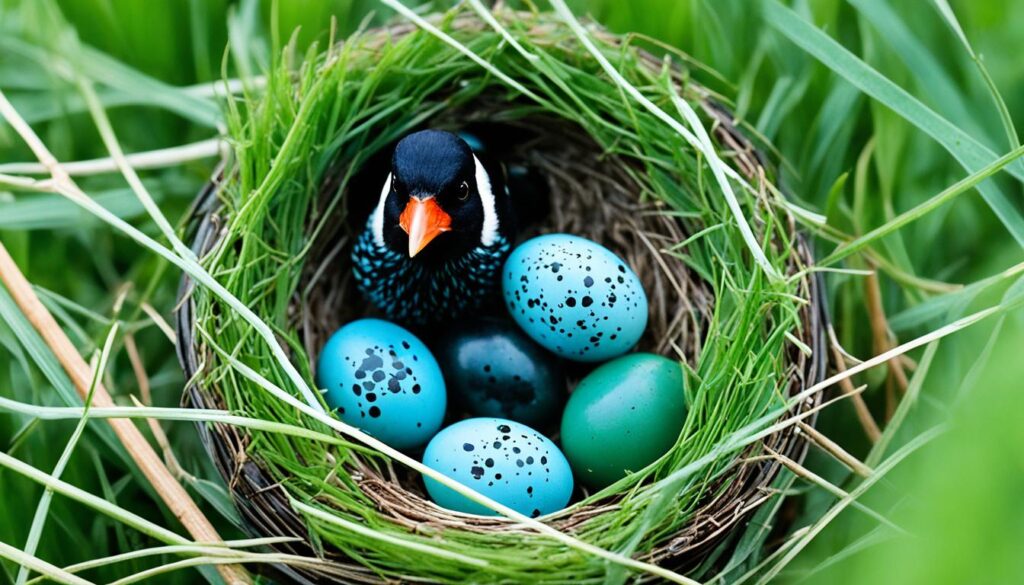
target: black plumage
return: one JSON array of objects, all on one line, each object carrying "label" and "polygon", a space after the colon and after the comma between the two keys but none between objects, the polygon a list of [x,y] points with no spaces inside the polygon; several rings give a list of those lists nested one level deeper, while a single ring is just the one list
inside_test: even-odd
[{"label": "black plumage", "polygon": [[352,258],[357,284],[365,296],[390,319],[412,326],[424,326],[476,313],[497,295],[502,265],[510,250],[516,232],[502,167],[483,162],[464,140],[451,133],[437,130],[425,130],[408,135],[395,147],[388,173],[375,207],[353,249]]}]

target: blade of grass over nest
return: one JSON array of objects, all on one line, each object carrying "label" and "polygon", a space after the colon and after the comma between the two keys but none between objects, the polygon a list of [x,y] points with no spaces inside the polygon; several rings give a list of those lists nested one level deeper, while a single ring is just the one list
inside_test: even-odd
[{"label": "blade of grass over nest", "polygon": [[381,3],[391,8],[414,23],[419,27],[440,39],[454,48],[478,65],[497,77],[509,86],[539,103],[544,104],[546,100],[503,72],[496,68],[464,45],[453,38],[404,5],[398,0],[380,0]]},{"label": "blade of grass over nest", "polygon": [[[99,356],[98,362],[95,366],[87,395],[85,399],[82,414],[76,426],[51,474],[53,478],[60,479],[85,430],[88,419],[93,396],[96,386],[106,370],[112,346],[119,329],[119,323],[115,321],[109,330]],[[46,487],[38,503],[32,521],[24,550],[28,555],[35,555],[37,550],[44,526],[48,518],[49,508],[54,494],[51,489]],[[23,565],[20,569],[16,581],[16,585],[24,585],[29,576],[29,568]],[[115,320],[128,289],[124,289],[115,303],[114,318]]]},{"label": "blade of grass over nest", "polygon": [[[786,468],[801,478],[820,487],[840,499],[849,497],[849,493],[815,473],[789,458],[776,452],[770,448],[766,448],[770,456],[780,460]],[[850,504],[857,509],[881,524],[890,528],[898,534],[909,535],[908,531],[899,526],[874,509],[854,499]]]},{"label": "blade of grass over nest", "polygon": [[[766,20],[774,28],[835,72],[930,136],[940,144],[969,172],[973,173],[990,164],[998,156],[989,149],[940,116],[843,47],[837,42],[776,0],[761,0]],[[977,186],[985,200],[1020,245],[1024,247],[1024,219],[995,183],[990,181]],[[1024,182],[1024,165],[1019,160],[1006,166],[1006,171],[1019,180]]]},{"label": "blade of grass over nest", "polygon": [[296,500],[291,500],[290,504],[298,511],[321,522],[333,524],[371,540],[379,541],[385,544],[418,551],[434,556],[481,568],[488,568],[490,564],[483,560],[452,552],[438,547],[394,537],[382,532],[376,531],[355,522],[348,521],[339,516],[330,514]]},{"label": "blade of grass over nest", "polygon": [[[718,181],[722,194],[733,214],[738,227],[752,255],[765,274],[774,280],[778,280],[782,278],[764,254],[754,236],[725,175],[735,175],[735,171],[721,163],[713,146],[688,130],[646,97],[620,74],[595,45],[563,0],[552,0],[552,4],[556,11],[566,22],[583,45],[600,64],[605,71],[620,87],[652,113],[675,130],[681,135],[706,157]],[[699,130],[702,137],[706,138],[707,134],[692,108],[681,99],[682,105],[676,105],[693,116],[690,123],[695,131]]]},{"label": "blade of grass over nest", "polygon": [[972,46],[947,0],[932,0],[934,5],[956,35],[975,64],[986,85],[986,86],[1000,116],[1000,119],[1006,133],[1009,147],[1014,149],[1020,146],[1020,141],[1012,117],[1006,104],[995,83],[981,59]]}]

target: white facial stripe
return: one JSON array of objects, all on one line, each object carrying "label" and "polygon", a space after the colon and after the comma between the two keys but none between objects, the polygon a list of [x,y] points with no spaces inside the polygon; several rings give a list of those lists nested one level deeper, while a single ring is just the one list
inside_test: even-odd
[{"label": "white facial stripe", "polygon": [[481,236],[481,244],[485,246],[489,246],[493,244],[498,236],[498,231],[499,223],[497,215],[495,198],[489,177],[484,167],[477,157],[474,155],[476,185],[482,201],[484,218]]},{"label": "white facial stripe", "polygon": [[385,246],[384,235],[384,210],[386,199],[391,189],[391,184],[392,178],[390,172],[383,188],[377,205],[374,212],[372,223],[372,229],[376,244],[381,247]]}]

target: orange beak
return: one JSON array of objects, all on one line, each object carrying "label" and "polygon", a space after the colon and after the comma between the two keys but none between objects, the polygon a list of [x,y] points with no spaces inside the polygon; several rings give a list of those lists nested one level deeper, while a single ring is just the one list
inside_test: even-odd
[{"label": "orange beak", "polygon": [[434,197],[432,196],[423,199],[412,197],[401,214],[399,220],[400,227],[409,235],[409,258],[414,257],[435,238],[442,233],[451,230],[451,218],[439,205]]}]

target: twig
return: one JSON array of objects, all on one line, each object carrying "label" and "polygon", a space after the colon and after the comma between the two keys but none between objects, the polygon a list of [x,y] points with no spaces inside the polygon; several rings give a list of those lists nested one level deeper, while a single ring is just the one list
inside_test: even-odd
[{"label": "twig", "polygon": [[[817,485],[840,499],[849,498],[849,493],[826,480],[785,455],[777,452],[766,445],[765,449],[769,454],[797,476]],[[903,534],[908,534],[907,531],[886,518],[881,514],[869,507],[854,500],[852,505],[881,523]]]},{"label": "twig", "polygon": [[[125,419],[109,419],[109,423],[122,444],[173,514],[198,542],[221,542],[222,540],[212,525],[181,485],[169,471],[132,421]],[[7,251],[5,246],[0,242],[0,277],[22,312],[51,349],[83,398],[89,394],[92,371],[53,317],[42,304],[29,283]],[[228,584],[250,584],[251,580],[245,569],[237,565],[224,565],[217,568]],[[98,381],[93,390],[92,405],[101,408],[114,406],[114,402],[103,384]]]},{"label": "twig", "polygon": [[[867,307],[870,327],[872,331],[874,351],[877,354],[884,353],[893,347],[881,297],[880,283],[877,274],[873,272],[864,279],[865,297]],[[907,379],[900,360],[894,358],[888,362],[888,376],[886,386],[886,420],[890,419],[896,407],[896,394],[894,385],[898,384],[901,394],[905,392],[909,383]]]},{"label": "twig", "polygon": [[813,427],[803,422],[798,422],[797,425],[800,430],[820,448],[832,456],[855,473],[863,477],[868,477],[872,473],[872,469],[844,449],[825,435]]},{"label": "twig", "polygon": [[[151,385],[134,337],[130,332],[124,335],[124,344],[139,390],[141,400],[131,396],[133,403],[140,407],[152,405]],[[154,418],[146,420],[152,434],[163,454],[165,464],[174,476],[180,480],[190,476],[180,464],[174,454],[169,441],[158,420]]]},{"label": "twig", "polygon": [[142,311],[146,314],[168,339],[173,344],[177,343],[175,331],[157,310],[148,303],[144,302],[141,305]]},{"label": "twig", "polygon": [[[839,380],[839,385],[843,393],[850,396],[859,421],[871,443],[877,442],[881,435],[881,431],[862,396],[858,393],[854,393],[854,387],[851,379],[847,377]],[[829,324],[828,334],[837,372],[841,374],[846,372],[844,353],[835,335],[834,329]]]}]

